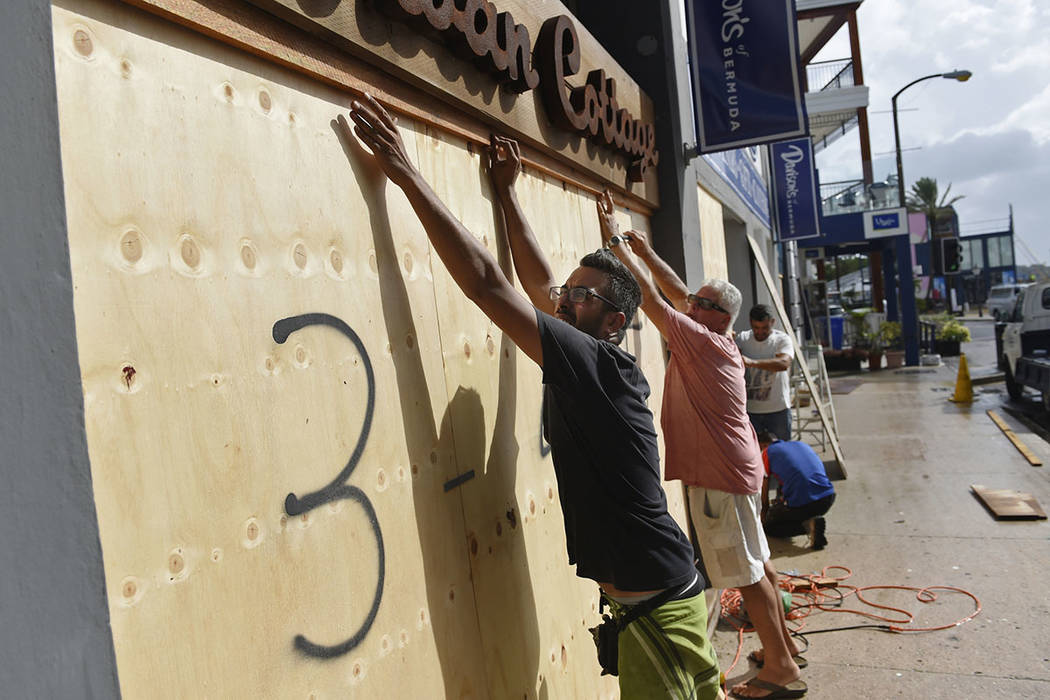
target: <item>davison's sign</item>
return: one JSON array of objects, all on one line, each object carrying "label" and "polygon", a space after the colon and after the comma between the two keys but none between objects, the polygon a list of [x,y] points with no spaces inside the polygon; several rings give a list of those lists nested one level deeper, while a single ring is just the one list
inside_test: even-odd
[{"label": "davison's sign", "polygon": [[692,0],[687,14],[690,56],[693,69],[693,89],[700,152],[709,152],[781,140],[808,134],[808,124],[800,81],[795,0]]},{"label": "davison's sign", "polygon": [[599,69],[588,72],[585,84],[573,87],[566,80],[580,70],[581,57],[580,42],[573,22],[566,14],[544,20],[533,51],[529,29],[515,21],[510,12],[500,12],[489,0],[376,0],[378,6],[391,16],[436,33],[457,53],[467,57],[512,92],[522,93],[539,87],[549,119],[557,126],[583,135],[601,145],[612,147],[630,157],[629,180],[639,182],[658,161],[653,125],[641,121],[619,106],[616,95],[616,82]]},{"label": "davison's sign", "polygon": [[773,177],[775,195],[774,199],[778,236],[781,241],[815,237],[820,235],[817,195],[818,191],[813,164],[812,144],[808,137],[772,144],[770,148],[770,160]]}]

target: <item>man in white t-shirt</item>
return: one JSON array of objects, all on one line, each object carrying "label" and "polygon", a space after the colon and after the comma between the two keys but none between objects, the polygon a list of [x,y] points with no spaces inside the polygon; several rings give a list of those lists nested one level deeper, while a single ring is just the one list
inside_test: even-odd
[{"label": "man in white t-shirt", "polygon": [[789,377],[793,354],[791,339],[787,334],[774,328],[776,320],[766,305],[758,304],[749,311],[750,331],[741,332],[736,339],[745,366],[747,395],[747,413],[757,433],[768,431],[785,441],[791,440],[791,419]]}]

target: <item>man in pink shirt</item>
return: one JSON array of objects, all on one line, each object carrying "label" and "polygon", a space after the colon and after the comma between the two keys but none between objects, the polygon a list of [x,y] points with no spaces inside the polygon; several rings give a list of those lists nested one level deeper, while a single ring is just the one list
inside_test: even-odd
[{"label": "man in pink shirt", "polygon": [[[715,588],[739,588],[747,612],[762,644],[762,651],[749,656],[762,667],[755,679],[732,688],[733,696],[747,698],[797,698],[807,691],[799,670],[805,663],[787,629],[774,567],[769,563],[769,549],[760,521],[762,483],[764,472],[758,441],[746,411],[746,393],[743,360],[730,331],[741,304],[741,292],[725,280],[707,280],[694,296],[669,266],[655,254],[644,235],[635,231],[619,236],[611,196],[607,192],[597,200],[603,238],[621,261],[630,269],[642,288],[642,308],[666,340],[672,355],[665,377],[661,423],[666,444],[666,479],[681,479],[689,488],[690,509],[707,573]],[[639,258],[652,271],[656,286],[638,263]],[[656,285],[675,306],[661,298]]]}]

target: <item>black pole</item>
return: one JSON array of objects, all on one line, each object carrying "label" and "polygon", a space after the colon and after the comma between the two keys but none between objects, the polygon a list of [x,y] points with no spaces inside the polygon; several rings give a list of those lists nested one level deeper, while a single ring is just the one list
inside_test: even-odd
[{"label": "black pole", "polygon": [[898,182],[899,206],[902,207],[906,206],[905,190],[898,120],[897,100],[900,94],[913,85],[928,79],[940,77],[945,73],[938,73],[919,78],[906,85],[895,93],[891,98],[894,129],[896,161]]}]

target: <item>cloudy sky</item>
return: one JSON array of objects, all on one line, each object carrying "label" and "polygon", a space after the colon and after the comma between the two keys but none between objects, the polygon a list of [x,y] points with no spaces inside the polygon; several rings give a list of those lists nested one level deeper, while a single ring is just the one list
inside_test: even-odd
[{"label": "cloudy sky", "polygon": [[[989,231],[989,227],[1006,221],[1012,203],[1016,234],[1040,262],[1050,262],[1050,0],[865,0],[858,11],[864,83],[869,87],[869,121],[875,181],[882,180],[895,170],[891,96],[906,84],[925,75],[959,69],[971,70],[974,76],[966,83],[937,78],[919,83],[903,93],[898,100],[905,180],[908,187],[920,176],[935,177],[942,192],[951,183],[951,193],[966,196],[955,204],[963,234]],[[862,178],[856,129],[817,155],[822,182]],[[815,60],[829,60],[849,57],[848,35],[845,26]],[[1016,247],[1018,264],[1032,264],[1032,258],[1019,243]]]}]

